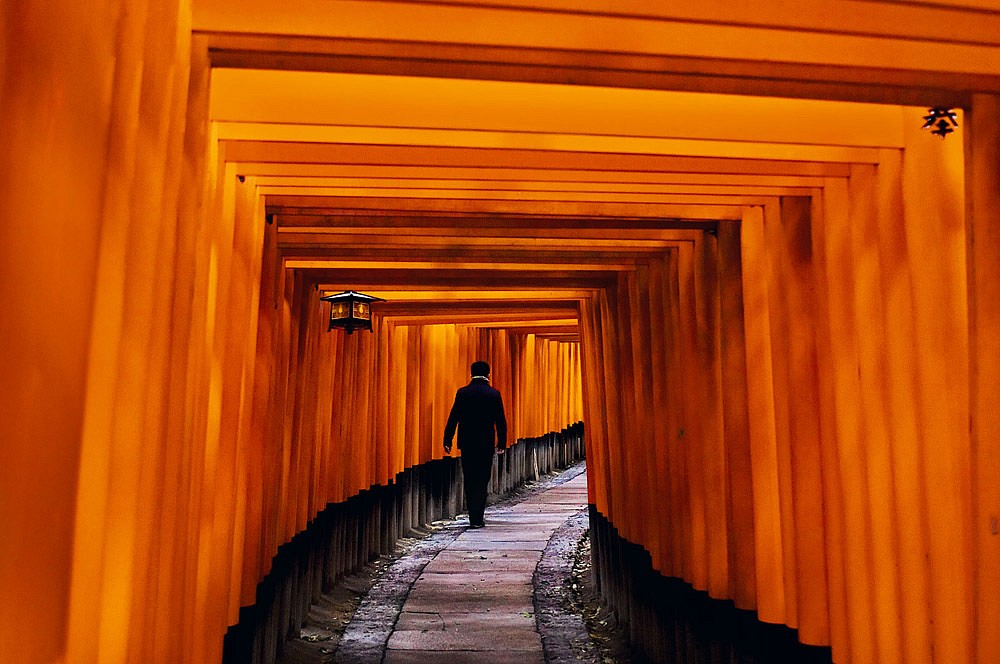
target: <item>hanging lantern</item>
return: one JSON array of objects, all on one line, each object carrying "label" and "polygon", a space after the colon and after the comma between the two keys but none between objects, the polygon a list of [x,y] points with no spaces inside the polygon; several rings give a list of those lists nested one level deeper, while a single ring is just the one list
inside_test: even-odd
[{"label": "hanging lantern", "polygon": [[957,113],[950,108],[946,107],[936,107],[928,109],[928,114],[924,116],[925,122],[921,129],[931,129],[931,133],[939,136],[943,139],[949,134],[953,132],[955,127],[958,127]]},{"label": "hanging lantern", "polygon": [[346,291],[341,293],[324,295],[320,299],[331,303],[331,307],[328,331],[335,327],[344,328],[349,335],[356,329],[372,330],[372,316],[371,303],[377,301],[384,301],[383,299],[353,291]]}]

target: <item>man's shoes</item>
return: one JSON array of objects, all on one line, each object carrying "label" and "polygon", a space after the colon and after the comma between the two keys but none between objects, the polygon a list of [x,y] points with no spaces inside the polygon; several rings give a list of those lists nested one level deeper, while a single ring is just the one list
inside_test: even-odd
[{"label": "man's shoes", "polygon": [[477,529],[485,527],[485,523],[471,523],[469,527],[473,529]]}]

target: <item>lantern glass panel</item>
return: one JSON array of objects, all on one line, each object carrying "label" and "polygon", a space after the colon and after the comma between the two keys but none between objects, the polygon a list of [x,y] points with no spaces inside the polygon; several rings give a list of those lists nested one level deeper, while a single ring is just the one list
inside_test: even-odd
[{"label": "lantern glass panel", "polygon": [[331,302],[331,319],[345,319],[349,317],[349,311],[348,302]]},{"label": "lantern glass panel", "polygon": [[353,316],[355,319],[366,320],[371,320],[371,311],[369,303],[355,301],[353,304]]}]

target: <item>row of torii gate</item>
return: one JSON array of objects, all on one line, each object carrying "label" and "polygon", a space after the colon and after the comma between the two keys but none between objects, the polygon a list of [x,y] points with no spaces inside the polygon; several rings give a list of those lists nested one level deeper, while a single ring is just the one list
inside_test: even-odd
[{"label": "row of torii gate", "polygon": [[[537,0],[452,3],[294,0],[278,4],[221,0],[74,3],[25,1],[0,9],[0,148],[7,166],[0,175],[1,439],[0,490],[0,652],[17,662],[212,662],[281,548],[325,509],[441,458],[440,435],[449,402],[473,358],[490,360],[517,438],[532,439],[584,420],[592,507],[626,541],[647,551],[655,571],[796,630],[802,643],[831,646],[834,662],[981,663],[1000,661],[999,416],[992,399],[1000,383],[1000,71],[1000,9],[987,2],[710,3],[692,7]],[[327,332],[321,294],[350,288],[382,297],[373,334]],[[955,108],[958,128],[943,140],[921,127],[929,107]]]}]

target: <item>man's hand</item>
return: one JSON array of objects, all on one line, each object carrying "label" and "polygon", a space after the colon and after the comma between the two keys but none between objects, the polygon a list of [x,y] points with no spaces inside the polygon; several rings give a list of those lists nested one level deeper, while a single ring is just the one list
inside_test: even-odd
[{"label": "man's hand", "polygon": [[452,449],[452,445],[450,444],[445,444],[444,449],[445,453],[450,455]]},{"label": "man's hand", "polygon": [[499,447],[498,449],[497,447],[497,455],[499,456],[503,456],[506,450],[507,449],[503,447]]}]

